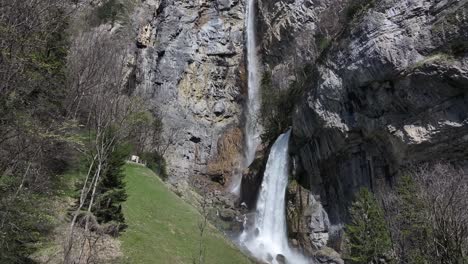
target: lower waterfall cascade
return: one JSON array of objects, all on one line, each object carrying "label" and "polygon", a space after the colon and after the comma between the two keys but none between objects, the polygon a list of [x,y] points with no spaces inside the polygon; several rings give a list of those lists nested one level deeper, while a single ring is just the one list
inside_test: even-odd
[{"label": "lower waterfall cascade", "polygon": [[244,230],[239,239],[241,246],[245,247],[252,255],[261,260],[270,263],[279,263],[280,258],[286,259],[286,263],[302,264],[312,262],[298,252],[288,246],[285,210],[285,197],[289,174],[288,171],[289,162],[288,149],[289,139],[291,130],[278,137],[271,149],[268,159],[256,206],[255,215],[255,220],[252,227],[245,226]]}]

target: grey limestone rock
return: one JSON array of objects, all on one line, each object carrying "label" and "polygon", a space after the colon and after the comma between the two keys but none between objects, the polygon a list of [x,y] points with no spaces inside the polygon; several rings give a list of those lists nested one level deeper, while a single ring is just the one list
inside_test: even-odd
[{"label": "grey limestone rock", "polygon": [[[346,208],[352,199],[354,191],[363,186],[367,186],[377,192],[382,191],[403,167],[420,162],[441,160],[460,161],[466,158],[468,142],[468,105],[466,101],[468,60],[464,52],[460,53],[450,47],[451,43],[468,40],[467,20],[457,15],[466,13],[468,5],[448,4],[442,9],[440,1],[408,1],[403,5],[398,1],[384,1],[385,4],[369,10],[351,26],[348,34],[343,35],[336,45],[332,46],[324,62],[317,65],[315,83],[309,87],[307,98],[299,107],[294,118],[294,131],[296,142],[302,142],[298,148],[302,163],[308,175],[306,182],[318,192],[327,203],[332,222],[346,221]],[[449,24],[450,16],[455,17],[456,25],[446,26],[446,31],[438,29],[441,24]]]},{"label": "grey limestone rock", "polygon": [[[396,176],[409,166],[423,162],[445,161],[464,163],[468,155],[468,30],[468,1],[404,0],[379,0],[350,16],[350,0],[287,0],[273,1],[259,0],[259,37],[262,41],[261,52],[265,71],[271,72],[273,86],[288,90],[292,81],[307,75],[311,81],[304,84],[304,97],[297,103],[293,118],[293,155],[297,158],[297,178],[300,184],[310,190],[319,200],[329,219],[329,226],[338,229],[348,221],[348,208],[357,190],[362,187],[368,187],[379,195],[393,184]],[[315,245],[324,245],[325,240],[339,250],[339,230],[327,234],[318,231],[309,235]],[[318,216],[311,226],[318,227],[322,225]]]},{"label": "grey limestone rock", "polygon": [[[168,150],[164,153],[168,163],[170,182],[191,181],[197,175],[205,175],[211,161],[222,154],[217,150],[218,142],[224,137],[224,133],[232,127],[239,126],[242,107],[243,93],[242,95],[243,53],[244,7],[243,2],[230,0],[210,1],[194,1],[164,0],[145,3],[137,18],[143,27],[137,42],[148,48],[138,50],[137,85],[136,92],[150,100],[151,104],[162,116],[164,125],[164,138],[168,145]],[[150,38],[152,45],[145,44]],[[150,31],[152,36],[146,35]]]},{"label": "grey limestone rock", "polygon": [[[257,34],[263,70],[271,72],[273,86],[287,90],[292,82],[306,76],[311,80],[303,85],[304,95],[298,103],[293,116],[292,153],[297,158],[296,177],[300,185],[311,193],[304,196],[292,191],[290,213],[297,209],[299,201],[307,201],[298,225],[294,227],[303,235],[295,241],[302,247],[315,248],[324,253],[323,263],[343,263],[328,247],[339,249],[339,230],[348,219],[347,210],[356,190],[364,186],[379,194],[394,182],[395,177],[407,166],[421,162],[444,160],[461,163],[468,157],[468,54],[468,1],[444,0],[375,0],[375,4],[350,15],[351,0],[258,0]],[[136,64],[136,92],[146,97],[163,116],[165,140],[170,143],[165,155],[168,162],[170,182],[191,181],[201,175],[210,175],[220,183],[226,183],[224,175],[235,168],[242,149],[241,115],[246,82],[244,55],[244,19],[245,1],[233,0],[200,1],[154,0],[146,2],[136,19],[139,29],[149,26],[152,35],[141,34],[138,40],[145,48],[139,49]],[[259,169],[252,169],[244,184],[250,184],[249,190],[256,190],[261,178],[253,177]]]}]

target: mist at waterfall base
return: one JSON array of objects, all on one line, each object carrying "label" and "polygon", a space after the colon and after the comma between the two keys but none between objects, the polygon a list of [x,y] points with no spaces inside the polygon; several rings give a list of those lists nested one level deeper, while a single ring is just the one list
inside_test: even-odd
[{"label": "mist at waterfall base", "polygon": [[258,60],[256,48],[255,25],[255,0],[248,0],[246,19],[246,39],[247,61],[248,83],[248,96],[246,104],[244,135],[245,141],[245,148],[244,159],[242,167],[239,171],[238,175],[235,176],[230,188],[232,193],[239,195],[242,177],[242,170],[248,167],[253,162],[257,148],[261,142],[260,135],[261,130],[260,125],[257,121],[261,105],[260,90],[260,82],[258,70]]},{"label": "mist at waterfall base", "polygon": [[285,200],[286,188],[288,184],[288,169],[289,163],[288,148],[290,131],[280,135],[275,142],[271,149],[268,159],[256,206],[254,226],[245,226],[244,230],[239,239],[240,244],[246,248],[252,255],[261,260],[271,263],[278,263],[276,259],[278,254],[284,255],[287,263],[301,264],[304,263],[311,263],[311,261],[306,259],[304,256],[290,248],[288,244],[285,211]]}]

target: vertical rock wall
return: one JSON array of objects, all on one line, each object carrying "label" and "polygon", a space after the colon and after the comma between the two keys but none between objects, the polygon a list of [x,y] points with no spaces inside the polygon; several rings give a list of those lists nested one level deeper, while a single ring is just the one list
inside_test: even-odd
[{"label": "vertical rock wall", "polygon": [[259,31],[262,51],[261,52],[265,69],[271,72],[273,84],[281,89],[287,89],[292,81],[296,80],[298,73],[302,71],[306,65],[313,65],[320,55],[324,48],[325,43],[342,30],[345,19],[343,14],[345,10],[347,0],[312,0],[278,1],[258,0],[259,16]]},{"label": "vertical rock wall", "polygon": [[[292,193],[289,199],[295,199],[293,211],[300,212],[306,220],[298,220],[295,231],[302,244],[319,248],[325,244],[338,248],[328,233],[339,229],[347,220],[347,209],[357,189],[366,186],[378,193],[392,185],[395,177],[405,166],[421,162],[441,160],[463,162],[468,157],[468,95],[468,5],[467,1],[443,0],[375,0],[356,7],[357,0],[258,0],[258,26],[259,52],[265,71],[271,71],[273,86],[286,89],[301,75],[307,75],[310,81],[303,86],[304,93],[293,116],[293,151],[296,177],[299,183],[310,191],[306,196],[307,203],[302,203],[303,196]],[[189,181],[199,175],[209,175],[214,180],[224,184],[227,175],[237,167],[241,150],[242,134],[240,127],[246,82],[244,60],[244,2],[240,0],[195,1],[147,0],[137,16],[139,36],[137,42],[139,48],[136,74],[136,91],[151,100],[151,104],[161,113],[165,127],[164,138],[170,142],[166,154],[171,182]],[[316,211],[307,209],[312,204]]]},{"label": "vertical rock wall", "polygon": [[[244,46],[244,3],[238,0],[222,0],[214,1],[206,0],[188,1],[168,0],[145,2],[137,14],[137,23],[139,27],[139,36],[136,42],[139,48],[136,75],[136,91],[150,100],[151,104],[162,116],[164,125],[164,137],[168,144],[168,148],[165,154],[168,164],[170,182],[192,181],[196,175],[206,174],[210,163],[224,161],[227,166],[235,166],[239,151],[237,147],[223,147],[220,152],[218,146],[225,146],[225,141],[239,140],[238,144],[242,143],[242,135],[235,130],[239,124],[242,111],[244,76],[243,56]],[[222,168],[224,172],[233,171],[229,168]],[[231,159],[230,163],[224,160]]]},{"label": "vertical rock wall", "polygon": [[293,119],[293,136],[297,178],[302,185],[310,190],[324,207],[330,220],[330,229],[340,228],[348,219],[347,209],[359,187],[368,187],[378,194],[393,184],[395,178],[406,166],[429,161],[446,161],[463,163],[468,155],[468,104],[467,100],[468,78],[468,3],[464,1],[407,0],[403,1],[391,0],[365,1],[366,5],[355,7],[356,0],[320,0],[270,1],[260,0],[261,19],[265,69],[273,74],[273,85],[286,89],[305,64],[312,64],[311,70],[305,73],[313,80],[305,85],[303,98],[299,101]]},{"label": "vertical rock wall", "polygon": [[391,183],[402,167],[420,162],[441,160],[462,161],[466,158],[468,105],[466,101],[468,75],[466,45],[468,38],[467,3],[455,1],[380,1],[378,5],[369,8],[350,21],[346,30],[334,40],[322,61],[316,64],[314,73],[315,83],[310,85],[306,100],[302,101],[294,118],[295,137],[301,163],[306,172],[302,181],[320,195],[328,208],[332,223],[339,223],[346,220],[346,209],[353,197],[353,193],[362,186],[369,187],[378,193]]}]

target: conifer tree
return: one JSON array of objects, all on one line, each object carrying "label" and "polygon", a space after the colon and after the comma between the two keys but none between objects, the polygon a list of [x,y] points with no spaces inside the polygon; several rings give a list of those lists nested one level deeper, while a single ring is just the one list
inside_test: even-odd
[{"label": "conifer tree", "polygon": [[121,231],[126,227],[121,205],[127,198],[125,187],[123,169],[126,159],[130,153],[128,145],[117,145],[113,150],[109,157],[99,185],[99,193],[94,212],[93,212],[96,216],[99,223],[108,223],[113,222],[117,226],[117,231]]},{"label": "conifer tree", "polygon": [[428,251],[429,249],[428,242],[430,238],[430,224],[428,221],[428,217],[425,212],[426,205],[422,199],[418,195],[420,192],[415,182],[410,176],[406,175],[400,178],[397,186],[398,202],[398,206],[400,210],[400,214],[397,216],[399,224],[400,245],[404,260],[402,259],[405,263],[413,263],[417,264],[430,263]]},{"label": "conifer tree", "polygon": [[355,201],[352,205],[350,211],[351,219],[351,223],[345,228],[350,241],[350,252],[348,258],[351,263],[377,263],[379,258],[384,258],[391,249],[391,241],[388,228],[385,221],[383,212],[373,195],[368,189],[362,188],[358,193]]}]

